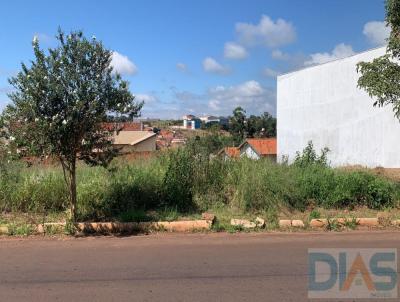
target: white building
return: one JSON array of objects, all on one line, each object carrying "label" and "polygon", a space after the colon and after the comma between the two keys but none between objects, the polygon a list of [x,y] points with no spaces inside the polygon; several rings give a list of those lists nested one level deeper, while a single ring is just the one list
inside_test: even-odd
[{"label": "white building", "polygon": [[206,116],[199,117],[201,121],[206,124],[210,123],[214,123],[222,125],[227,125],[229,121],[228,118],[220,116],[219,117],[210,115],[206,115]]},{"label": "white building", "polygon": [[191,130],[199,129],[201,125],[201,123],[200,119],[193,115],[184,115],[182,119],[183,119],[183,128],[186,129],[193,129]]},{"label": "white building", "polygon": [[373,107],[373,101],[364,90],[358,89],[357,84],[359,76],[356,71],[356,64],[361,61],[368,61],[385,54],[385,46],[364,52],[345,58],[279,76],[277,80],[277,120],[278,160],[287,155],[290,162],[294,158],[296,151],[300,151],[307,145],[308,141],[312,141],[317,151],[327,146],[330,150],[328,158],[333,166],[358,165],[373,167],[380,166],[390,168],[400,168],[400,122],[396,119],[390,106],[381,108]]}]

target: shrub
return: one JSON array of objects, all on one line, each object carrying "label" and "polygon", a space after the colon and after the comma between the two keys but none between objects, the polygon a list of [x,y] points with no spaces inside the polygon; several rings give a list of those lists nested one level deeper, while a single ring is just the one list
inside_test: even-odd
[{"label": "shrub", "polygon": [[188,211],[194,209],[193,198],[193,183],[194,179],[193,170],[193,155],[186,149],[178,149],[178,150],[171,152],[168,161],[168,165],[163,183],[164,197],[163,207],[171,207],[176,206],[179,211]]},{"label": "shrub", "polygon": [[330,149],[326,148],[322,149],[320,155],[318,155],[314,149],[312,141],[309,141],[307,145],[303,150],[301,153],[297,152],[295,157],[294,164],[296,166],[303,167],[308,167],[312,165],[328,166],[328,162],[327,155]]}]

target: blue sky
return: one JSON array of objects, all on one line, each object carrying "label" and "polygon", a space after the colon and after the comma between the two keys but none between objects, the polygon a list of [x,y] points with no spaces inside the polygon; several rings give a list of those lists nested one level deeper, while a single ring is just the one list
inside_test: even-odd
[{"label": "blue sky", "polygon": [[276,81],[277,74],[346,56],[383,44],[388,31],[384,26],[384,0],[298,0],[223,0],[93,1],[2,1],[0,12],[0,110],[8,101],[7,92],[11,91],[6,79],[18,71],[21,62],[28,62],[32,57],[31,41],[36,35],[44,48],[55,46],[54,36],[59,25],[65,31],[80,29],[90,38],[93,34],[114,52],[113,66],[130,82],[130,88],[137,98],[146,102],[142,113],[143,117],[178,118],[186,113],[227,115],[239,104],[249,113],[259,114],[267,110],[275,115]]}]

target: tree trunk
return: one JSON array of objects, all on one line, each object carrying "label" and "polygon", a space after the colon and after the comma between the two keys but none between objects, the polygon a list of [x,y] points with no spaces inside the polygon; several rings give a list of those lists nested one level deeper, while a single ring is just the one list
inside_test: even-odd
[{"label": "tree trunk", "polygon": [[76,160],[72,160],[69,172],[69,176],[70,182],[69,181],[70,201],[70,218],[73,223],[77,222],[76,221],[76,211],[77,199],[76,180]]}]

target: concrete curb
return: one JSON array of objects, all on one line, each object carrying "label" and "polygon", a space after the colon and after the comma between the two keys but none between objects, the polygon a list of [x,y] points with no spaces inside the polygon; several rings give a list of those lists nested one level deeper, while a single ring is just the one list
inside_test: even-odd
[{"label": "concrete curb", "polygon": [[0,235],[7,235],[9,231],[7,226],[1,226],[0,229]]},{"label": "concrete curb", "polygon": [[282,228],[295,227],[304,228],[305,226],[303,221],[301,220],[279,220],[279,227]]},{"label": "concrete curb", "polygon": [[358,226],[367,226],[371,227],[378,226],[380,225],[379,220],[378,218],[334,218],[329,220],[327,219],[312,219],[309,223],[311,227],[318,228],[324,227],[328,225],[329,221],[336,222],[343,225],[347,223],[351,223],[356,222],[354,223]]},{"label": "concrete curb", "polygon": [[[212,226],[212,220],[193,220],[193,221],[151,222],[133,222],[129,223],[113,222],[85,223],[76,223],[74,226],[78,232],[85,233],[132,233],[141,232],[158,231],[181,232],[188,232],[206,230],[210,230]],[[45,233],[50,228],[57,228],[55,229],[65,228],[66,223],[46,223],[35,226],[37,233]]]},{"label": "concrete curb", "polygon": [[400,226],[400,220],[393,220],[389,223],[391,223],[391,225],[396,226]]}]

